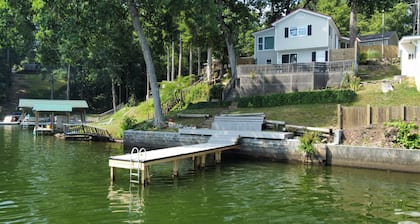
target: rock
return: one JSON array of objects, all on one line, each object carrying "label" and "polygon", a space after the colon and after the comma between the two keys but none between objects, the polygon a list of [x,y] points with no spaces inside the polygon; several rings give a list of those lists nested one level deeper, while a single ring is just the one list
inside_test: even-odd
[{"label": "rock", "polygon": [[392,91],[394,90],[392,85],[390,84],[392,83],[386,82],[382,82],[382,92],[384,93],[388,93],[386,92]]}]

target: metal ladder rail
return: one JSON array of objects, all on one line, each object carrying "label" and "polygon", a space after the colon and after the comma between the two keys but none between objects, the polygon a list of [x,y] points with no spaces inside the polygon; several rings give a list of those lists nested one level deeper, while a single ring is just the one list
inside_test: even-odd
[{"label": "metal ladder rail", "polygon": [[146,148],[141,148],[133,147],[131,151],[130,162],[131,163],[130,170],[130,183],[134,183],[139,184],[140,182],[140,161],[144,161],[145,159]]}]

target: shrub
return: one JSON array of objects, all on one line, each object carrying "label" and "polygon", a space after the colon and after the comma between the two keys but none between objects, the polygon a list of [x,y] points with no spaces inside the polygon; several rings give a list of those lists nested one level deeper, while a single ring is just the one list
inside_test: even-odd
[{"label": "shrub", "polygon": [[213,85],[210,90],[210,99],[216,99],[221,100],[222,98],[222,93],[224,86],[223,88],[223,84],[219,83],[214,85]]},{"label": "shrub", "polygon": [[385,126],[398,128],[398,132],[396,142],[398,144],[405,148],[410,149],[420,149],[420,137],[418,133],[417,134],[418,126],[415,124],[410,122],[408,123],[400,121],[393,121],[391,122],[387,122],[386,121]]},{"label": "shrub", "polygon": [[319,133],[315,132],[307,132],[301,137],[300,138],[300,144],[298,145],[298,149],[306,153],[306,156],[313,156],[315,153],[315,148],[314,144],[318,143],[320,140]]},{"label": "shrub", "polygon": [[291,93],[277,94],[262,96],[255,96],[240,98],[238,103],[238,107],[269,107],[287,105],[307,104],[328,103],[348,103],[354,101],[356,98],[356,93],[351,90],[324,90],[320,91],[300,92]]},{"label": "shrub", "polygon": [[121,124],[121,129],[124,130],[134,129],[136,125],[137,121],[135,118],[127,117],[125,118],[124,118]]}]

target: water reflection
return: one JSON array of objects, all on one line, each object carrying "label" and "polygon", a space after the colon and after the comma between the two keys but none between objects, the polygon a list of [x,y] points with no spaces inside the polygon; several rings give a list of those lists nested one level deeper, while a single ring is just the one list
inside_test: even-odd
[{"label": "water reflection", "polygon": [[145,187],[141,185],[131,184],[129,186],[129,190],[126,190],[121,187],[117,187],[110,184],[109,189],[108,195],[107,197],[109,201],[109,206],[112,212],[119,213],[128,213],[130,216],[130,220],[127,220],[128,223],[143,223],[144,219],[143,218],[145,214],[144,191]]}]

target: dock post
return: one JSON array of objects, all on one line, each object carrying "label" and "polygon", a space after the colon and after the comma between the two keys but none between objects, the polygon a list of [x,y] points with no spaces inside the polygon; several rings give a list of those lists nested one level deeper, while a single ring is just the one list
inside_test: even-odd
[{"label": "dock post", "polygon": [[196,169],[196,165],[195,156],[193,156],[191,157],[192,165],[192,170],[194,171]]},{"label": "dock post", "polygon": [[202,155],[200,159],[200,168],[204,168],[205,166],[206,155]]},{"label": "dock post", "polygon": [[110,177],[111,183],[114,182],[115,178],[114,171],[115,173],[115,168],[114,167],[110,167]]},{"label": "dock post", "polygon": [[179,172],[179,160],[174,160],[173,163],[173,174],[174,178],[176,176],[178,176]]},{"label": "dock post", "polygon": [[149,168],[148,166],[144,166],[141,173],[142,177],[141,178],[141,182],[143,186],[145,186],[150,183],[150,177]]},{"label": "dock post", "polygon": [[217,163],[221,163],[221,151],[216,151],[215,154],[215,162]]}]

